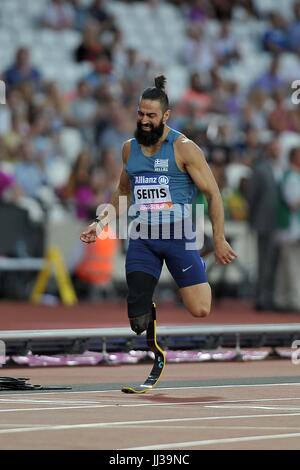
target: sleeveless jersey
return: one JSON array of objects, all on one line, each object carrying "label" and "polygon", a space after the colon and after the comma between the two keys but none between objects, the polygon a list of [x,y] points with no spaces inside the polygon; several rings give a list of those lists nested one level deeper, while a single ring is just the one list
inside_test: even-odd
[{"label": "sleeveless jersey", "polygon": [[180,170],[176,163],[174,149],[174,141],[183,134],[171,129],[158,152],[151,156],[144,156],[140,145],[134,137],[131,141],[131,147],[128,161],[125,167],[130,179],[132,194],[132,207],[128,214],[134,217],[138,216],[141,223],[150,224],[158,224],[168,220],[171,222],[176,222],[191,215],[191,205],[195,196],[197,189],[189,174]]}]

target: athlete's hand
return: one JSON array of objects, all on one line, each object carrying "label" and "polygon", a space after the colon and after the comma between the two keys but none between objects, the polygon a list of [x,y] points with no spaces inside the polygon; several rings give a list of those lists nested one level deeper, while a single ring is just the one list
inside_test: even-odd
[{"label": "athlete's hand", "polygon": [[227,264],[231,263],[235,259],[237,258],[237,255],[228,242],[224,239],[223,239],[219,241],[215,241],[215,257],[217,262],[224,265]]},{"label": "athlete's hand", "polygon": [[97,222],[94,222],[88,226],[81,234],[80,236],[80,240],[86,243],[92,243],[96,241],[97,237]]}]

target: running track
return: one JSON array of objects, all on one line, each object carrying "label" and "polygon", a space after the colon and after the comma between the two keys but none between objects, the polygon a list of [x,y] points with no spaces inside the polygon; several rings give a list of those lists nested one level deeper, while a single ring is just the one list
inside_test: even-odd
[{"label": "running track", "polygon": [[0,392],[0,449],[68,449],[123,450],[127,449],[146,450],[257,449],[300,449],[300,384],[299,369],[288,360],[266,361],[261,362],[231,363],[167,364],[162,380],[156,390],[144,395],[125,395],[120,392],[120,386],[125,383],[139,382],[148,374],[150,365],[144,365],[108,367],[103,366],[67,368],[13,369],[4,368],[1,375],[20,376],[29,376],[32,383],[64,385],[72,385],[72,391],[4,392]]}]

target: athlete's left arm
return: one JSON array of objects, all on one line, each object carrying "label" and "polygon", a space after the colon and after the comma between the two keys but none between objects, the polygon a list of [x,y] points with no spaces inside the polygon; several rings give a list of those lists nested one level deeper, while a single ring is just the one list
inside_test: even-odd
[{"label": "athlete's left arm", "polygon": [[203,192],[207,199],[209,210],[209,215],[212,225],[216,259],[223,264],[227,264],[233,261],[237,256],[236,254],[225,238],[224,231],[224,210],[221,195],[218,186],[204,155],[200,148],[194,142],[184,137],[176,141],[176,153],[180,161],[184,168],[190,175],[198,189]]}]

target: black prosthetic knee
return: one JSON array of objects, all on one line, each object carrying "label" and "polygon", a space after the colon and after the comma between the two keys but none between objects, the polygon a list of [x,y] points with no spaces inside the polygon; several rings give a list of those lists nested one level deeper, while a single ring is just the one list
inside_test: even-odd
[{"label": "black prosthetic knee", "polygon": [[140,272],[134,272],[127,274],[127,282],[129,291],[127,299],[128,305],[128,315],[131,328],[138,336],[145,331],[152,320],[152,297],[158,280],[152,275],[139,271]]}]

